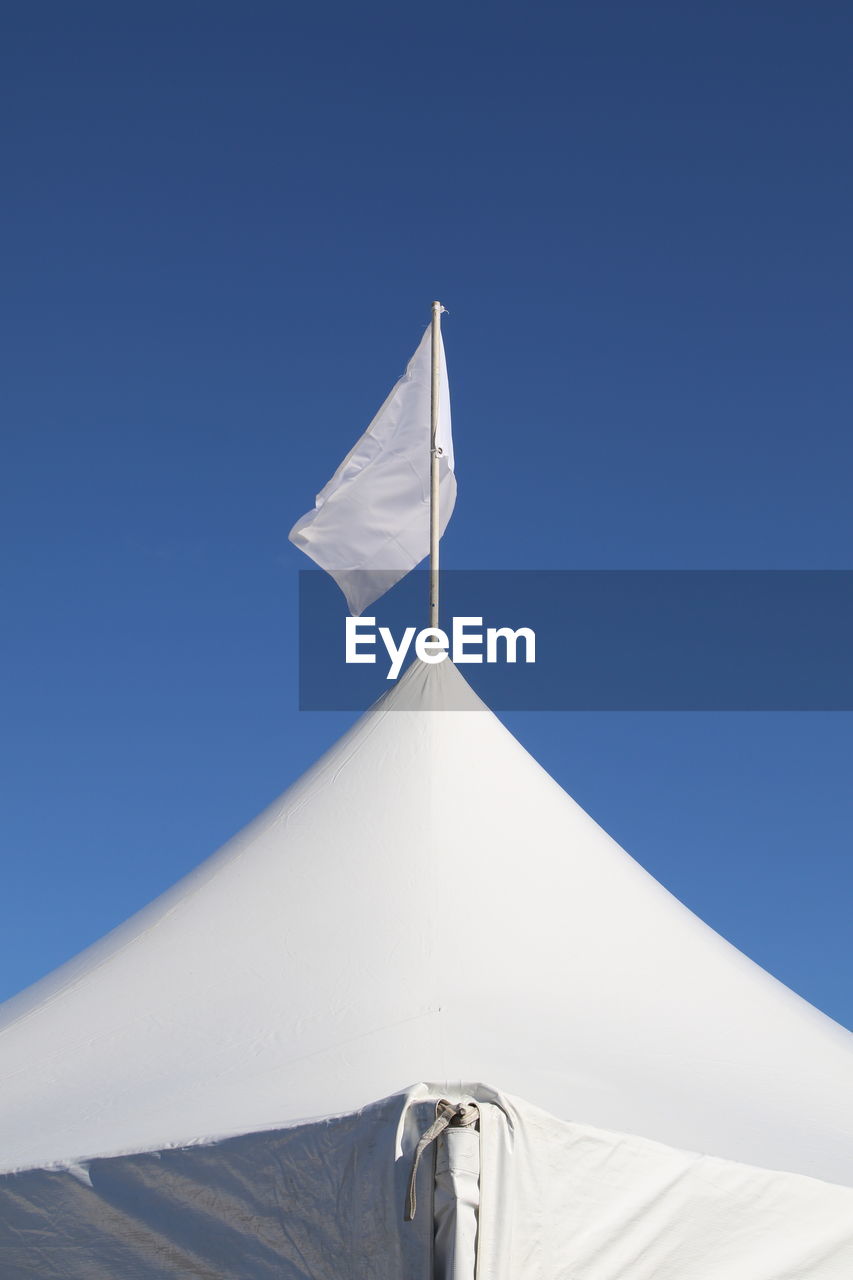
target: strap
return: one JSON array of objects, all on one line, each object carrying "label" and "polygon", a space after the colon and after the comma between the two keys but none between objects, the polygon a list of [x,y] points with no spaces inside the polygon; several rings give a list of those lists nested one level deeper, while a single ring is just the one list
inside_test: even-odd
[{"label": "strap", "polygon": [[454,1104],[443,1098],[436,1103],[436,1119],[422,1135],[416,1148],[409,1180],[406,1210],[404,1216],[404,1221],[412,1221],[415,1215],[417,1206],[416,1197],[416,1179],[421,1158],[428,1146],[438,1138],[443,1131],[449,1127],[462,1127],[476,1124],[479,1118],[479,1108],[473,1103]]}]

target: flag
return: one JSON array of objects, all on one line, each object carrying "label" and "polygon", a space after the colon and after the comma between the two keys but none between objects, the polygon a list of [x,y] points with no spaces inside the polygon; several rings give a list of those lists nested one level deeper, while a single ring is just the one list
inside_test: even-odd
[{"label": "flag", "polygon": [[[358,615],[413,568],[429,553],[431,361],[431,326],[427,329],[404,373],[368,427],[315,500],[315,507],[295,523],[288,538],[334,578],[346,597],[351,614]],[[456,495],[448,381],[443,344],[439,331],[439,407],[436,442],[439,453],[439,528],[442,535],[454,508]]]}]

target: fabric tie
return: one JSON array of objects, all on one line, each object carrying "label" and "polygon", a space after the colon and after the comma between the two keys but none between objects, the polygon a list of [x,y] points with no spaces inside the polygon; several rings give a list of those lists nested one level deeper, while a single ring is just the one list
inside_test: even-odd
[{"label": "fabric tie", "polygon": [[442,1098],[436,1104],[436,1118],[420,1138],[415,1151],[408,1187],[407,1202],[404,1221],[412,1221],[415,1215],[417,1206],[416,1195],[416,1180],[420,1161],[427,1147],[438,1138],[443,1131],[449,1127],[463,1127],[476,1124],[479,1118],[479,1108],[473,1103],[454,1104]]}]

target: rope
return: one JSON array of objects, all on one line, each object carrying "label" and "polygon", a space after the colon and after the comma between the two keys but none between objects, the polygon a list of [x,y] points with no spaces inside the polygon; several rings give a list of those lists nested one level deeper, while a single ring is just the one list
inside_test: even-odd
[{"label": "rope", "polygon": [[404,1221],[412,1221],[415,1215],[417,1206],[416,1195],[416,1181],[420,1161],[428,1146],[438,1138],[442,1132],[449,1127],[463,1127],[476,1124],[479,1118],[478,1107],[472,1103],[454,1104],[442,1098],[436,1104],[436,1119],[422,1135],[416,1147],[408,1185],[407,1202]]}]

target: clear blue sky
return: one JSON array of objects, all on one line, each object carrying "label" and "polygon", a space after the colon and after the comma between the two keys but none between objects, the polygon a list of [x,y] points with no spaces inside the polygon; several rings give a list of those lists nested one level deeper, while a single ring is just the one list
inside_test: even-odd
[{"label": "clear blue sky", "polygon": [[[296,711],[296,573],[306,562],[286,534],[360,432],[411,354],[435,296],[452,310],[445,329],[454,404],[460,499],[443,550],[454,567],[844,568],[850,566],[853,11],[839,3],[456,5],[327,5],[308,15],[280,2],[36,3],[4,5],[0,65],[3,104],[2,473],[2,873],[0,877],[0,996],[10,995],[112,927],[206,856],[296,776],[347,724],[349,716]],[[853,1027],[850,714],[526,714],[505,716],[525,745],[640,862],[724,935],[821,1008]]]}]

